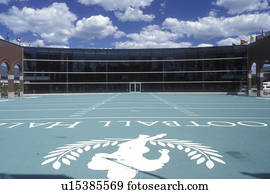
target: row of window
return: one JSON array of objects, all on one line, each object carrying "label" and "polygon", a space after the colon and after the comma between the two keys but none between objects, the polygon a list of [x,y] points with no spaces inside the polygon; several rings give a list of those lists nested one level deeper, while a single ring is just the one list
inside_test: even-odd
[{"label": "row of window", "polygon": [[165,71],[193,71],[226,70],[247,70],[246,59],[231,59],[229,60],[222,60],[200,61],[191,61],[183,62],[185,61],[157,62],[148,62],[126,63],[122,62],[114,63],[105,63],[83,62],[74,62],[40,61],[24,61],[24,71],[27,72],[130,72]]},{"label": "row of window", "polygon": [[25,93],[72,92],[128,92],[130,82],[141,82],[142,92],[168,91],[239,91],[246,84],[247,78],[247,57],[246,46],[230,46],[226,47],[195,48],[177,49],[79,49],[32,48],[24,48],[24,69]]},{"label": "row of window", "polygon": [[[236,92],[240,91],[245,86],[245,82],[215,82],[211,83],[141,83],[141,92],[184,92],[188,91],[193,92]],[[130,92],[130,87],[129,83],[121,83],[113,84],[107,83],[109,84],[25,84],[24,88],[24,92],[29,94],[48,93],[79,93],[100,92]]]},{"label": "row of window", "polygon": [[190,48],[168,49],[68,49],[46,48],[34,48],[28,47],[24,48],[24,59],[40,59],[73,60],[95,59],[112,60],[117,59],[128,60],[143,59],[141,60],[162,59],[190,59],[217,58],[242,57],[244,52],[246,53],[247,48],[244,44],[243,46],[230,46],[220,47],[198,48]]},{"label": "row of window", "polygon": [[233,72],[207,72],[185,73],[136,73],[106,74],[68,74],[46,73],[30,73],[24,74],[24,80],[31,82],[132,82],[136,81],[143,82],[149,82],[184,81],[229,81],[246,80],[247,75],[247,71],[237,71]]}]

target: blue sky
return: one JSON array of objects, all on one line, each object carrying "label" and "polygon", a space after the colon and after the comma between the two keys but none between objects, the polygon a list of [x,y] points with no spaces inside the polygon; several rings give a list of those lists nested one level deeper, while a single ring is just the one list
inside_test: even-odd
[{"label": "blue sky", "polygon": [[0,0],[0,38],[5,39],[9,34],[9,40],[16,43],[16,37],[22,37],[22,44],[27,45],[30,40],[32,46],[64,47],[79,48],[165,48],[186,47],[209,46],[239,44],[241,39],[249,40],[250,35],[257,35],[264,31],[270,31],[270,0],[160,0],[58,0],[44,0],[40,1],[34,0]]}]

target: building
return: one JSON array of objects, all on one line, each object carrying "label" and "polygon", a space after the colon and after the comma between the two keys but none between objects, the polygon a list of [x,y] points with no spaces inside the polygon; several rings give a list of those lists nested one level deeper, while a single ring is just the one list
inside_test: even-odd
[{"label": "building", "polygon": [[[222,92],[233,93],[249,89],[249,73],[251,68],[249,62],[248,50],[250,46],[244,45],[215,47],[193,48],[153,49],[85,49],[51,48],[21,47],[0,39],[0,60],[2,69],[4,62],[8,68],[8,92],[14,92],[14,68],[17,64],[20,68],[20,89],[26,94],[55,93],[79,93],[102,92]],[[16,60],[10,60],[10,53],[16,54]],[[19,52],[7,52],[6,48],[17,50]]]},{"label": "building", "polygon": [[0,93],[0,98],[3,94],[3,96],[9,96],[7,97],[12,98],[16,95],[21,96],[23,95],[23,48],[15,44],[2,40],[0,40]]},{"label": "building", "polygon": [[192,48],[174,49],[88,49],[67,49],[45,48],[38,48],[28,47],[24,48],[24,89],[25,93],[73,93],[96,92],[195,92],[207,91],[218,92],[237,92],[243,87],[247,85],[247,57],[246,46],[230,46],[228,47]]}]

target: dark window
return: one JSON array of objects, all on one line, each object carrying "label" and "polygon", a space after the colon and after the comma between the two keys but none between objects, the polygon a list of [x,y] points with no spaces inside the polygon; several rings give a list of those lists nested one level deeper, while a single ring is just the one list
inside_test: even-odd
[{"label": "dark window", "polygon": [[127,92],[129,89],[129,82],[141,82],[143,92],[159,91],[238,91],[247,84],[247,58],[246,46],[228,46],[224,47],[193,48],[163,49],[67,49],[45,48],[24,48],[24,78],[26,82],[25,87],[26,93],[71,92]]}]

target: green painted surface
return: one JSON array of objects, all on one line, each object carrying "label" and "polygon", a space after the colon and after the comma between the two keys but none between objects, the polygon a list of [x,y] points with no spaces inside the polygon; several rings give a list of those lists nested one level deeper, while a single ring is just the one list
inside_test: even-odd
[{"label": "green painted surface", "polygon": [[[141,134],[152,136],[164,133],[168,136],[155,140],[156,145],[152,145],[149,140],[145,146],[150,150],[142,156],[150,160],[158,160],[160,156],[159,150],[168,149],[170,160],[161,168],[152,172],[137,171],[136,178],[215,178],[270,178],[270,100],[263,98],[217,95],[191,95],[169,94],[94,94],[90,95],[58,96],[45,96],[34,98],[18,98],[8,101],[0,100],[0,178],[107,178],[107,170],[90,170],[87,165],[97,153],[114,153],[119,149],[120,141],[115,145],[111,145],[117,138],[130,139],[137,139]],[[206,161],[198,165],[197,162],[201,153],[197,151],[198,158],[193,160],[188,156],[193,150],[185,153],[186,143],[183,150],[176,149],[178,144],[172,143],[164,143],[164,139],[186,140],[206,146],[219,152],[213,152],[224,157],[217,157],[227,164],[223,164],[213,160],[215,166],[210,170],[206,165]],[[94,144],[89,151],[85,151],[85,146],[81,145],[82,153],[76,147],[75,151],[80,156],[74,156],[76,160],[69,159],[71,165],[66,165],[60,160],[61,166],[57,171],[52,165],[55,161],[41,166],[41,162],[54,157],[43,158],[51,152],[60,147],[82,141],[94,142],[91,140],[103,140]],[[93,149],[95,144],[100,144],[99,148]],[[107,138],[113,138],[110,142]]]}]

